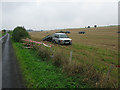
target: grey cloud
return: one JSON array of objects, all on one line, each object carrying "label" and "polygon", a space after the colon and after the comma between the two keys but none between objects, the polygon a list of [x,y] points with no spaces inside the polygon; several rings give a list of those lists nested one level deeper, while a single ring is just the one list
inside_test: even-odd
[{"label": "grey cloud", "polygon": [[100,25],[104,25],[117,24],[117,18],[118,20],[117,14],[118,16],[117,7],[117,3],[93,3],[75,2],[45,2],[39,3],[17,2],[12,2],[10,3],[7,2],[3,3],[2,11],[3,19],[3,23],[2,21],[3,28],[10,29],[12,29],[18,25],[22,25],[26,27],[26,28],[41,29],[49,29],[63,28],[80,27],[84,27],[88,25],[92,25],[93,26],[95,24]]}]

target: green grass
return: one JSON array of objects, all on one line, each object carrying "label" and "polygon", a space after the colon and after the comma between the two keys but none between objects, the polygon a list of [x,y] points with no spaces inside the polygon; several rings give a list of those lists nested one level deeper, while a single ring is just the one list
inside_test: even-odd
[{"label": "green grass", "polygon": [[[72,48],[73,46],[73,51],[74,49],[77,50],[82,50],[83,52],[78,52],[79,55],[81,53],[82,55],[89,56],[91,58],[92,56],[92,58],[97,60],[97,59],[101,61],[104,61],[104,63],[107,62],[105,63],[111,64],[118,65],[118,59],[117,61],[118,55],[118,53],[110,50],[100,48],[92,47],[94,46],[89,46],[85,45],[87,46],[83,45],[85,46],[77,44],[73,44]],[[90,54],[91,52],[92,54],[93,55]]]},{"label": "green grass", "polygon": [[2,32],[0,32],[0,37],[2,37]]},{"label": "green grass", "polygon": [[2,36],[3,36],[7,33],[3,33]]},{"label": "green grass", "polygon": [[[117,80],[118,80],[118,68],[117,68],[114,66],[118,65],[118,55],[120,56],[120,54],[118,54],[118,37],[118,33],[115,32],[118,32],[118,27],[114,26],[116,27],[104,27],[92,28],[86,29],[88,28],[80,29],[73,29],[69,30],[71,33],[67,35],[71,38],[72,38],[72,45],[70,46],[65,46],[54,44],[53,50],[58,51],[63,50],[64,54],[69,58],[70,54],[70,51],[74,52],[72,54],[72,61],[77,61],[81,63],[82,64],[89,65],[87,64],[92,65],[97,72],[102,72],[102,74],[106,76],[108,71],[109,71],[110,66],[113,65],[114,67],[111,72],[110,73],[111,78]],[[36,32],[31,32],[30,34],[32,38],[32,40],[41,41],[43,37],[47,36],[47,32],[51,35],[57,31],[51,30],[53,31]],[[83,35],[78,34],[79,31],[84,31],[87,33]],[[48,44],[52,42],[47,42]]]},{"label": "green grass", "polygon": [[13,46],[15,50],[20,66],[24,79],[26,83],[26,86],[29,88],[90,88],[91,86],[87,84],[82,82],[82,75],[81,78],[67,76],[66,74],[61,72],[61,68],[56,68],[55,65],[54,67],[50,61],[46,62],[41,60],[43,59],[39,57],[38,57],[33,50],[27,49],[22,48],[22,44],[13,42]]},{"label": "green grass", "polygon": [[[60,50],[58,49],[63,49],[66,54],[68,54],[69,57],[69,53],[72,49],[73,53],[73,58],[71,59],[76,60],[82,64],[89,64],[93,66],[97,71],[102,72],[104,73],[102,74],[107,74],[108,71],[111,65],[118,65],[118,52],[106,49],[99,48],[94,46],[83,45],[75,43],[73,43],[72,46],[68,46],[67,48],[63,46],[56,47],[55,49]],[[114,79],[118,79],[118,70],[117,68],[113,68],[111,73],[111,77],[116,78]]]}]

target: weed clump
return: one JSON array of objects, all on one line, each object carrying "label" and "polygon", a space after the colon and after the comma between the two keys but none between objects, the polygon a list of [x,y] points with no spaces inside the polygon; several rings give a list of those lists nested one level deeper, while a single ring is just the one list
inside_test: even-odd
[{"label": "weed clump", "polygon": [[73,76],[78,74],[82,74],[84,72],[83,69],[84,68],[83,65],[82,65],[79,63],[75,61],[72,61],[72,62],[63,66],[63,72],[66,72],[69,76]]},{"label": "weed clump", "polygon": [[96,82],[100,81],[102,77],[102,73],[101,72],[97,72],[93,67],[94,66],[88,65],[86,65],[87,67],[84,72],[84,77],[86,77],[82,80],[87,83],[88,83],[88,82],[95,86]]},{"label": "weed clump", "polygon": [[112,78],[110,78],[107,80],[106,81],[106,76],[104,75],[102,75],[100,80],[97,82],[96,83],[96,87],[99,88],[97,87],[102,88],[118,88],[118,81]]},{"label": "weed clump", "polygon": [[43,58],[43,60],[47,60],[50,59],[51,52],[46,48],[42,46],[41,47],[40,45],[39,50],[38,47],[34,49],[37,49],[38,49],[37,52],[37,55]]},{"label": "weed clump", "polygon": [[33,50],[36,52],[38,52],[40,46],[34,45],[33,46]]},{"label": "weed clump", "polygon": [[55,66],[60,67],[64,67],[62,66],[68,65],[69,61],[70,60],[66,57],[65,56],[62,51],[59,51],[55,53],[53,58],[52,61]]}]

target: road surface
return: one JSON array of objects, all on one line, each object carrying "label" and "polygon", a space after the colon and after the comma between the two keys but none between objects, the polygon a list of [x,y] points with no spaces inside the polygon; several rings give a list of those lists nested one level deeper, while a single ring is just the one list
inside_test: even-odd
[{"label": "road surface", "polygon": [[2,44],[2,88],[24,88],[24,86],[21,73],[20,72],[19,66],[14,52],[10,39],[10,35],[8,34],[3,41],[4,41]]},{"label": "road surface", "polygon": [[2,89],[2,38],[0,38],[0,90]]}]

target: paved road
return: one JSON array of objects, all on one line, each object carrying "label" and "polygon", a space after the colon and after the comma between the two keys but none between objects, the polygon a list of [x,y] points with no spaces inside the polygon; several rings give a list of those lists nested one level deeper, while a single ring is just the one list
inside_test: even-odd
[{"label": "paved road", "polygon": [[17,62],[16,57],[14,53],[14,52],[10,39],[10,35],[8,34],[4,40],[4,42],[2,44],[2,88],[24,88],[24,86],[20,71],[19,67],[17,66],[19,66]]},{"label": "paved road", "polygon": [[1,90],[2,86],[2,40],[0,38],[0,90]]}]

